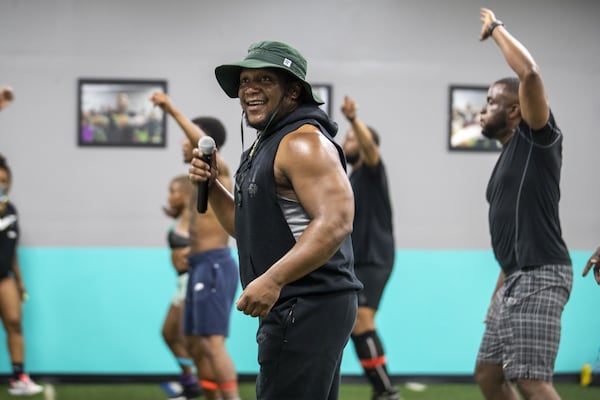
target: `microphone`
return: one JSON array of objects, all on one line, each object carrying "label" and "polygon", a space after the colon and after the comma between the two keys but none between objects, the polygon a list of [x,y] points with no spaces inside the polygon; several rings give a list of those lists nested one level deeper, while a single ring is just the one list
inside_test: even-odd
[{"label": "microphone", "polygon": [[[198,145],[198,149],[203,153],[201,159],[210,165],[211,165],[213,152],[216,146],[215,142],[213,138],[209,136],[204,136],[199,140]],[[200,213],[205,213],[207,209],[208,201],[208,186],[209,182],[208,181],[200,182],[198,183],[197,204],[197,211]]]}]

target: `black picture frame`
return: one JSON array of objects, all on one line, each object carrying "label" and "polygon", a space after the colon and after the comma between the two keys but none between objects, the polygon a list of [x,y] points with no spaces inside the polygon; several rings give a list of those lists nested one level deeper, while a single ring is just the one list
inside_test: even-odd
[{"label": "black picture frame", "polygon": [[451,151],[489,151],[496,152],[501,150],[501,144],[496,140],[487,138],[482,135],[479,117],[481,109],[486,104],[488,87],[475,85],[449,85],[449,92],[448,135],[448,149]]},{"label": "black picture frame", "polygon": [[151,95],[157,91],[167,93],[167,80],[162,80],[80,78],[77,85],[78,90],[77,144],[82,147],[142,147],[149,148],[166,146],[167,139],[166,128],[166,115],[160,107],[155,107],[150,100]]},{"label": "black picture frame", "polygon": [[319,107],[326,112],[329,117],[332,118],[332,112],[333,110],[332,105],[333,87],[331,84],[315,83],[311,85],[314,94],[315,92],[325,103]]}]

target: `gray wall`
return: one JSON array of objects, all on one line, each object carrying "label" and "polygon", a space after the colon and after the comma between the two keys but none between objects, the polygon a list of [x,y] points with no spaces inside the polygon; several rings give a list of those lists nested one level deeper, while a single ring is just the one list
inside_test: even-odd
[{"label": "gray wall", "polygon": [[[334,119],[340,122],[341,136],[347,127],[338,110],[345,93],[357,98],[361,117],[381,132],[384,158],[390,171],[398,248],[489,248],[484,188],[498,154],[447,152],[448,87],[451,83],[484,85],[511,73],[493,42],[478,42],[480,2],[469,0],[452,1],[388,0],[369,2],[358,0],[252,1],[150,1],[0,0],[0,85],[10,84],[16,92],[16,102],[0,113],[0,152],[9,158],[15,176],[12,197],[22,214],[23,246],[164,246],[165,219],[159,208],[165,203],[167,183],[172,176],[185,171],[180,158],[181,132],[171,119],[168,123],[168,147],[161,149],[81,148],[76,145],[77,78],[84,77],[111,78],[155,78],[168,80],[170,95],[187,116],[212,114],[224,120],[230,134],[223,156],[235,167],[240,153],[240,106],[221,92],[212,73],[217,64],[242,59],[250,42],[267,39],[287,41],[301,50],[309,61],[309,81],[333,84]],[[577,0],[507,0],[490,5],[511,31],[527,45],[541,67],[553,111],[565,134],[563,180],[562,221],[566,240],[572,249],[589,249],[600,244],[597,173],[596,159],[600,138],[592,123],[600,110],[600,58],[598,52],[600,2]]]}]

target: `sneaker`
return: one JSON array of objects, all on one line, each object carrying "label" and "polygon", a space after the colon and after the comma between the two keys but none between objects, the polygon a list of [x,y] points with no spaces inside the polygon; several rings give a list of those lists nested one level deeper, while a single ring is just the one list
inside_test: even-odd
[{"label": "sneaker", "polygon": [[182,385],[177,382],[171,382],[166,384],[162,384],[161,386],[165,392],[169,395],[168,400],[191,400],[196,399],[202,396],[202,392],[200,388],[197,383],[189,385]]},{"label": "sneaker", "polygon": [[37,384],[26,374],[21,374],[18,380],[9,380],[9,388],[8,390],[11,395],[21,396],[24,395],[34,395],[43,392],[43,387]]},{"label": "sneaker", "polygon": [[189,385],[184,385],[183,388],[182,394],[185,396],[186,400],[196,399],[202,396],[202,391],[200,387],[197,383]]},{"label": "sneaker", "polygon": [[402,398],[400,394],[397,390],[392,390],[394,391],[388,391],[380,393],[373,393],[372,400],[402,400]]}]

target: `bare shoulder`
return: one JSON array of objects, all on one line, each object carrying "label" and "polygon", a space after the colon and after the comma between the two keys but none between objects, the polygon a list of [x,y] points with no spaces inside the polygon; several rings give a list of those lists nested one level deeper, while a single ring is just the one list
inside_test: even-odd
[{"label": "bare shoulder", "polygon": [[[282,140],[277,151],[274,164],[274,172],[278,193],[290,198],[298,198],[296,191],[300,188],[320,182],[318,186],[334,184],[336,182],[347,180],[346,174],[340,161],[340,156],[335,146],[317,127],[310,125],[305,125],[285,136]],[[303,192],[309,192],[305,188]]]},{"label": "bare shoulder", "polygon": [[307,210],[312,210],[309,214],[314,215],[315,211],[312,205],[316,205],[325,193],[339,192],[344,194],[351,193],[346,173],[340,161],[340,155],[334,143],[316,127],[311,125],[305,125],[285,136],[280,143],[275,157],[274,172],[277,191],[280,195],[300,201]]},{"label": "bare shoulder", "polygon": [[324,161],[328,159],[333,160],[339,160],[339,156],[334,144],[320,131],[318,127],[312,125],[306,124],[294,131],[284,137],[281,142],[277,153],[277,158],[284,162],[289,159],[291,161],[299,161],[306,158],[315,162]]}]

